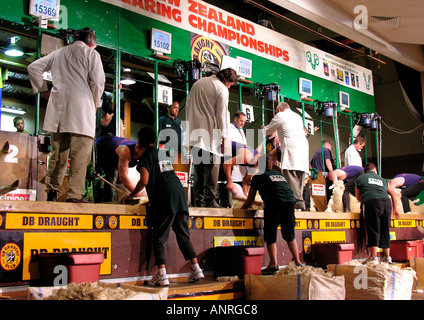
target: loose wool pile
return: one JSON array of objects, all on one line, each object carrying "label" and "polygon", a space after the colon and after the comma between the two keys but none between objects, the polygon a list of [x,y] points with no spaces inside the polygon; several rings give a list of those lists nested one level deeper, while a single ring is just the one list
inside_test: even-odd
[{"label": "loose wool pile", "polygon": [[115,288],[108,288],[101,285],[97,282],[93,283],[87,282],[82,283],[72,283],[68,284],[66,288],[59,289],[57,292],[46,298],[46,300],[121,300],[130,298],[137,293],[131,290],[123,289],[119,287]]},{"label": "loose wool pile", "polygon": [[296,266],[295,262],[292,261],[285,267],[281,269],[280,270],[278,274],[281,275],[296,275],[301,274],[310,277],[312,273],[313,274],[323,276],[328,278],[332,278],[333,276],[332,272],[327,271],[321,268],[316,268],[312,266],[308,266],[308,265],[301,267]]}]

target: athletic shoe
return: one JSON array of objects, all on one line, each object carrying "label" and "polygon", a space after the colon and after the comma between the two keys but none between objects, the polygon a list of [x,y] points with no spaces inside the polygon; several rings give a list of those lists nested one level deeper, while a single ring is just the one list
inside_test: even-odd
[{"label": "athletic shoe", "polygon": [[363,264],[374,263],[378,263],[378,259],[377,257],[373,257],[372,256],[368,257],[364,262],[363,260]]},{"label": "athletic shoe", "polygon": [[158,272],[156,275],[152,277],[152,279],[148,281],[148,285],[161,286],[169,286],[170,283],[169,282],[168,278],[166,274],[164,275],[160,275]]},{"label": "athletic shoe", "polygon": [[380,262],[384,262],[390,264],[394,263],[392,262],[392,258],[390,256],[388,257],[385,256],[381,258],[380,261]]},{"label": "athletic shoe", "polygon": [[266,268],[261,271],[261,274],[264,275],[273,275],[279,272],[279,266],[277,265],[268,265]]},{"label": "athletic shoe", "polygon": [[191,283],[195,282],[200,281],[200,280],[205,278],[203,273],[202,270],[197,270],[199,271],[192,270],[192,271],[189,277],[188,282]]}]

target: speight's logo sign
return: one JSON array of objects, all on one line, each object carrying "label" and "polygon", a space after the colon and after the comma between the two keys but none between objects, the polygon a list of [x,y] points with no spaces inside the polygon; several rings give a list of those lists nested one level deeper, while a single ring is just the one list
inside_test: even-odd
[{"label": "speight's logo sign", "polygon": [[219,66],[221,65],[222,57],[225,55],[229,55],[228,51],[228,47],[216,41],[212,40],[207,37],[200,35],[196,34],[192,34],[191,39],[191,56],[193,60],[197,59],[201,62],[205,62],[213,64]]}]

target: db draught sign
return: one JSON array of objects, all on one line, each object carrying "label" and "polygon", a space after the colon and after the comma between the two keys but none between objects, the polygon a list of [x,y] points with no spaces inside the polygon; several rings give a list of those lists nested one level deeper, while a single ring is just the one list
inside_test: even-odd
[{"label": "db draught sign", "polygon": [[108,232],[45,232],[47,233],[38,232],[24,233],[23,258],[22,256],[23,265],[22,280],[28,280],[31,278],[36,278],[36,269],[38,258],[38,254],[43,253],[60,252],[67,253],[90,252],[104,252],[104,259],[100,269],[100,275],[111,274],[111,234]]}]

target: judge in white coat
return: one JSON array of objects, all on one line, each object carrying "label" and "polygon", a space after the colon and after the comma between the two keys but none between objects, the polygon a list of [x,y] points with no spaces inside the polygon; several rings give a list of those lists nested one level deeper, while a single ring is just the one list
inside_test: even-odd
[{"label": "judge in white coat", "polygon": [[[47,192],[49,200],[55,201],[56,197],[60,195],[60,189],[70,157],[69,172],[69,186],[67,192],[67,202],[83,202],[82,197],[87,167],[90,161],[95,130],[95,124],[96,108],[100,108],[100,99],[104,90],[105,76],[100,56],[98,52],[94,50],[97,44],[95,32],[85,27],[76,36],[76,40],[72,44],[56,50],[49,54],[35,61],[28,66],[28,72],[34,93],[40,92],[49,99],[45,116],[43,130],[50,133],[52,137],[52,153],[53,161],[49,162],[53,167],[49,168]],[[43,73],[47,71],[51,71],[53,88],[46,96],[48,89],[47,85],[43,80]]]},{"label": "judge in white coat", "polygon": [[235,70],[228,68],[220,71],[215,75],[197,80],[193,85],[186,103],[186,118],[188,122],[188,142],[192,149],[192,158],[194,166],[194,175],[195,177],[193,186],[194,196],[194,205],[200,207],[219,207],[216,197],[217,183],[221,158],[226,151],[231,151],[229,144],[228,133],[229,117],[228,112],[229,88],[237,82],[237,75]]},{"label": "judge in white coat", "polygon": [[352,144],[346,149],[345,154],[344,165],[347,166],[358,166],[362,167],[362,161],[361,157],[360,152],[363,148],[365,145],[365,139],[362,137],[356,137],[353,144]]},{"label": "judge in white coat", "polygon": [[285,102],[280,102],[277,107],[278,112],[267,126],[263,127],[265,135],[271,135],[275,130],[278,134],[281,152],[281,162],[283,173],[287,181],[294,193],[296,200],[296,209],[305,210],[305,203],[303,198],[304,176],[309,170],[309,147],[307,139],[305,135],[304,127],[302,117],[291,110],[289,104]]}]

